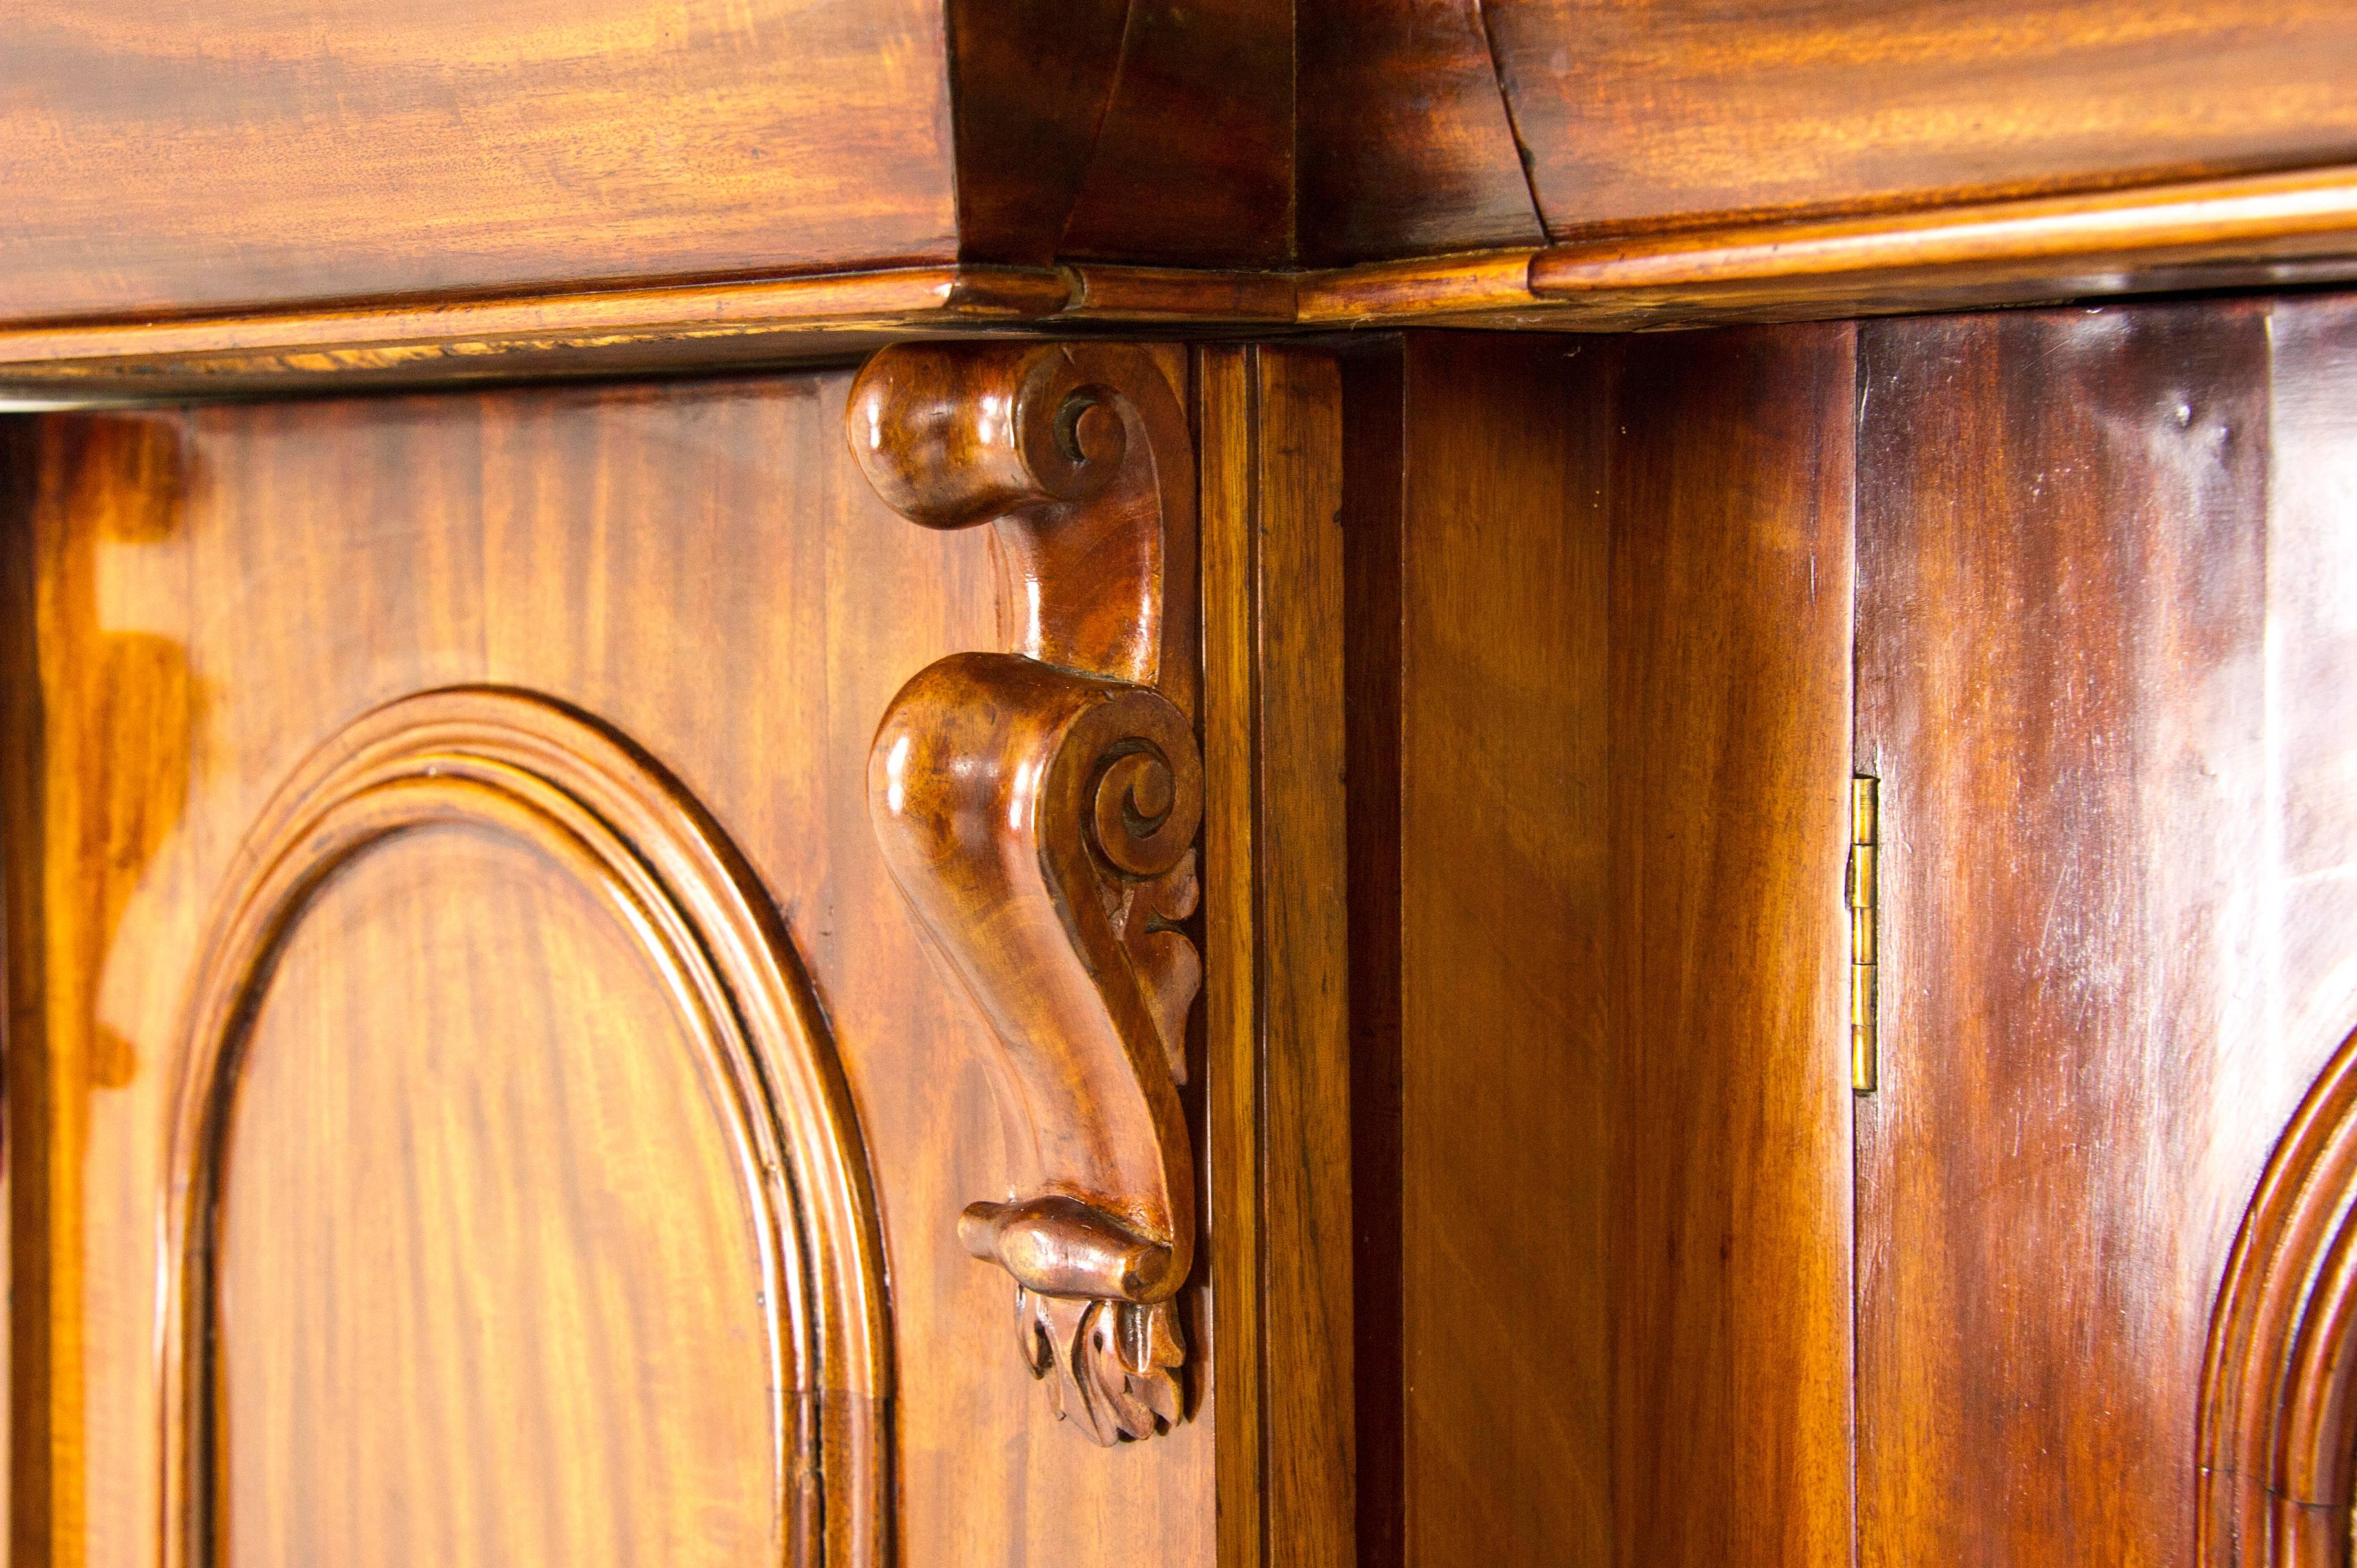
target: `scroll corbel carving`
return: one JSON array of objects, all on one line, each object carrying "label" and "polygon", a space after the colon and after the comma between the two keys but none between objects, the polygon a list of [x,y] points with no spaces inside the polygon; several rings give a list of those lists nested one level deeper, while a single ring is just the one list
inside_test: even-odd
[{"label": "scroll corbel carving", "polygon": [[1148,1436],[1181,1420],[1183,1343],[1172,1298],[1191,1268],[1194,1230],[1192,1161],[1175,1084],[1184,1079],[1186,1026],[1202,966],[1181,925],[1199,899],[1194,845],[1203,788],[1195,723],[1194,468],[1183,407],[1153,358],[1135,347],[1037,345],[897,346],[872,358],[855,383],[848,415],[850,443],[872,487],[899,513],[932,529],[992,525],[998,547],[1003,650],[957,653],[919,672],[889,704],[869,754],[870,813],[888,866],[933,947],[989,1022],[1011,1122],[1027,1139],[1016,1195],[967,1207],[958,1227],[966,1250],[1014,1276],[1019,1352],[1064,1414],[1100,1444]]}]

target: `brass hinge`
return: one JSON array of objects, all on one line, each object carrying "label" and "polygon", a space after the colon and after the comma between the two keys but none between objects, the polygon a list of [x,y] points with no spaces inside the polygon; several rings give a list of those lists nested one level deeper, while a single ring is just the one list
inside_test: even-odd
[{"label": "brass hinge", "polygon": [[1878,908],[1878,779],[1858,776],[1852,780],[1852,840],[1847,878],[1847,902],[1850,914],[1850,956],[1851,1075],[1853,1090],[1860,1093],[1875,1092],[1878,1083],[1878,983],[1877,923]]}]

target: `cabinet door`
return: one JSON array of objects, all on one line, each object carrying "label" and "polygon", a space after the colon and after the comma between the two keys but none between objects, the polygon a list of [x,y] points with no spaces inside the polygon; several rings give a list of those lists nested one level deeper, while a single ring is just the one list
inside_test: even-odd
[{"label": "cabinet door", "polygon": [[988,539],[914,529],[874,497],[844,442],[847,372],[661,387],[521,391],[24,419],[7,435],[5,763],[16,1543],[24,1562],[521,1564],[1207,1561],[1212,1516],[1208,1388],[1195,1387],[1197,1422],[1115,1455],[1077,1440],[1020,1369],[1006,1277],[964,1255],[953,1222],[963,1202],[1003,1190],[1011,1155],[988,1087],[983,1022],[928,958],[877,852],[866,801],[869,739],[896,687],[937,658],[997,643]]},{"label": "cabinet door", "polygon": [[1858,1540],[1867,1563],[2194,1563],[2203,1351],[2235,1235],[2277,1135],[2357,1016],[2357,306],[2309,297],[1878,322],[1861,329],[1857,768],[1881,779],[1880,1087],[1858,1106]]}]

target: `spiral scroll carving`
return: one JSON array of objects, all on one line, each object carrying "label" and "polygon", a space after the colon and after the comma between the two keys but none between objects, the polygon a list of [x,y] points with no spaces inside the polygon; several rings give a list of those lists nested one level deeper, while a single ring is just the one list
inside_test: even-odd
[{"label": "spiral scroll carving", "polygon": [[953,653],[916,674],[888,707],[870,751],[870,809],[887,864],[937,952],[989,1023],[1004,1092],[1025,1137],[1009,1198],[970,1204],[958,1221],[964,1248],[1013,1276],[1022,1364],[1049,1385],[1055,1412],[1101,1444],[1150,1436],[1184,1418],[1184,1346],[1174,1300],[1193,1265],[1192,1158],[1175,1087],[1186,1079],[1188,1017],[1203,973],[1186,926],[1200,898],[1194,843],[1202,815],[1202,768],[1194,733],[1193,471],[1183,413],[1162,371],[1144,350],[1115,346],[990,346],[888,349],[861,371],[847,416],[851,444],[877,494],[910,521],[937,529],[991,524],[1000,543],[1005,651]]}]

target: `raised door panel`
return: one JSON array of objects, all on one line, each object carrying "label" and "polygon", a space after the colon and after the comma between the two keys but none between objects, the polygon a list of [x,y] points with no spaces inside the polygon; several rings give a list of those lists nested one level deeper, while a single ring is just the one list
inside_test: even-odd
[{"label": "raised door panel", "polygon": [[[847,373],[757,380],[45,417],[18,424],[8,448],[9,816],[12,1151],[42,1175],[16,1194],[16,1362],[43,1369],[16,1402],[16,1539],[91,1564],[154,1564],[159,1519],[184,1525],[218,1497],[233,1562],[324,1560],[403,1508],[375,1541],[393,1561],[769,1561],[823,1527],[828,1560],[1207,1562],[1213,1519],[1209,1357],[1190,1360],[1186,1424],[1109,1455],[1063,1426],[1016,1358],[1011,1286],[958,1244],[959,1208],[1006,1187],[1015,1162],[989,1090],[985,1025],[929,958],[877,851],[867,806],[868,743],[896,688],[942,655],[997,642],[988,541],[913,528],[875,499],[843,439]],[[866,1172],[881,1241],[866,1283],[890,1299],[863,1320],[844,1232]],[[813,1441],[889,1490],[873,1499],[805,1466]],[[382,812],[408,825],[363,853],[322,844]],[[339,869],[299,897],[276,882],[313,860]],[[1201,1292],[1187,1292],[1187,1343],[1209,1344]]]},{"label": "raised door panel", "polygon": [[479,828],[439,827],[404,836],[361,858],[316,897],[281,949],[248,1036],[226,1128],[214,1276],[225,1564],[725,1564],[783,1558],[779,1469],[786,1455],[773,1415],[772,1322],[759,1220],[744,1199],[726,1110],[698,1071],[697,1047],[643,950],[593,892],[540,849]]}]

